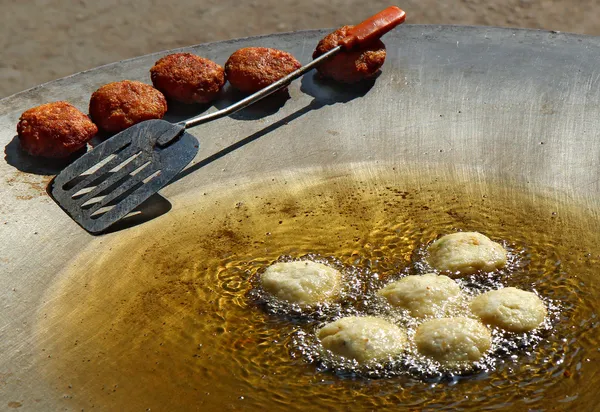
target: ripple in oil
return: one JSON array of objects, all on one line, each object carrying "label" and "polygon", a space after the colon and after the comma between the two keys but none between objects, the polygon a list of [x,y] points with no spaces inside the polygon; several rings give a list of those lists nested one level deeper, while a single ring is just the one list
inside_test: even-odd
[{"label": "ripple in oil", "polygon": [[[255,183],[223,193],[209,190],[207,195],[181,197],[170,213],[127,234],[108,237],[101,247],[84,252],[57,280],[37,325],[40,374],[61,393],[68,392],[68,407],[119,410],[262,410],[378,410],[507,408],[514,409],[593,410],[600,373],[596,314],[600,299],[597,269],[600,262],[600,225],[595,214],[554,198],[487,183],[470,183],[401,176],[391,170],[374,173],[320,175],[316,173],[297,181]],[[372,372],[349,368],[334,370],[332,363],[320,356],[313,337],[316,328],[337,317],[356,314],[380,314],[411,323],[377,301],[374,292],[392,279],[429,270],[423,260],[424,247],[439,236],[460,230],[478,231],[504,244],[511,254],[509,268],[491,276],[476,275],[459,280],[467,294],[502,286],[513,286],[538,292],[550,308],[548,319],[538,333],[510,337],[494,331],[494,351],[473,373],[458,375],[438,374],[416,358],[405,358]],[[347,286],[342,301],[307,313],[266,300],[256,292],[256,276],[274,261],[310,257],[341,269]]]}]

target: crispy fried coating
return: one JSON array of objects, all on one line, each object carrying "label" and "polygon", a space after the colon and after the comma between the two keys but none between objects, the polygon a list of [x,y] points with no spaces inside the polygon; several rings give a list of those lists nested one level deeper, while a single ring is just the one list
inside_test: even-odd
[{"label": "crispy fried coating", "polygon": [[160,58],[150,70],[151,78],[155,88],[162,92],[166,97],[186,104],[201,103],[208,103],[214,100],[218,95],[225,83],[225,73],[223,68],[211,60],[189,53],[176,53]]},{"label": "crispy fried coating", "polygon": [[137,81],[124,80],[107,84],[101,87],[92,94],[89,107],[90,116],[100,129],[112,133],[119,132],[137,123],[151,119],[161,119],[167,110],[167,103],[163,94],[151,86]]},{"label": "crispy fried coating", "polygon": [[236,51],[230,56],[225,65],[225,70],[228,81],[237,89],[245,93],[253,93],[260,90],[296,70],[300,68],[301,64],[289,53],[276,49],[260,47],[248,47]]},{"label": "crispy fried coating", "polygon": [[17,125],[17,131],[21,147],[31,155],[52,158],[65,158],[85,146],[88,141],[98,132],[98,128],[87,116],[72,105],[63,101],[49,103],[29,109],[22,114]]},{"label": "crispy fried coating", "polygon": [[[364,48],[347,52],[343,51],[332,58],[324,62],[317,67],[317,71],[325,78],[329,78],[342,83],[355,83],[375,75],[383,65],[386,57],[385,45],[378,39]],[[338,46],[340,40],[346,37],[348,33],[354,26],[343,26],[321,40],[313,54],[313,58],[318,57],[330,50]]]}]

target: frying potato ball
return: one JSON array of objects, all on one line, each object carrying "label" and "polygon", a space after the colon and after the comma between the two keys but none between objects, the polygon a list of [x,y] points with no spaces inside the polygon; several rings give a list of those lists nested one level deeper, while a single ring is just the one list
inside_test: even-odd
[{"label": "frying potato ball", "polygon": [[227,78],[234,87],[242,92],[250,94],[258,91],[273,83],[300,68],[301,64],[289,53],[276,49],[260,47],[250,47],[239,49],[230,56],[225,65],[225,70]]},{"label": "frying potato ball", "polygon": [[547,312],[544,304],[540,298],[534,293],[525,291],[512,287],[508,287],[502,289],[489,291],[478,296],[473,299],[470,305],[471,311],[485,323],[502,328],[507,331],[520,333],[530,331],[536,328],[543,322]]},{"label": "frying potato ball", "polygon": [[428,249],[429,255],[428,261],[434,268],[444,271],[457,272],[463,275],[467,275],[472,274],[478,271],[491,272],[505,266],[507,261],[507,251],[499,244],[492,241],[483,234],[475,232],[460,232],[452,234],[446,235],[438,239],[431,244]]},{"label": "frying potato ball", "polygon": [[445,367],[461,369],[468,368],[470,364],[479,360],[491,346],[491,335],[488,329],[480,322],[466,317],[456,317],[454,318],[442,318],[430,320],[423,323],[416,329],[415,340],[418,350],[421,354],[438,362]]},{"label": "frying potato ball", "polygon": [[17,131],[21,147],[31,155],[52,158],[65,158],[85,146],[88,141],[97,133],[98,129],[87,116],[72,105],[63,101],[58,101],[41,105],[27,110],[21,115],[17,127]]},{"label": "frying potato ball", "polygon": [[[324,77],[329,78],[342,83],[355,83],[375,75],[383,65],[386,57],[386,51],[385,46],[378,38],[366,47],[351,51],[342,51],[332,58],[324,62],[317,67],[317,71]],[[340,41],[347,36],[349,31],[355,26],[347,26],[342,27],[328,35],[319,42],[313,54],[313,59],[322,55],[328,51],[338,46]]]},{"label": "frying potato ball", "polygon": [[156,89],[160,91],[168,98],[188,104],[210,102],[216,98],[225,83],[225,76],[224,69],[219,65],[208,59],[189,53],[176,53],[160,58],[150,70],[152,81]]},{"label": "frying potato ball", "polygon": [[446,276],[433,274],[427,274],[420,276],[407,276],[397,281],[390,283],[378,291],[378,294],[386,298],[389,303],[393,306],[407,309],[413,317],[439,316],[443,316],[451,306],[461,295],[461,290],[458,284],[453,280]]},{"label": "frying potato ball", "polygon": [[289,303],[307,306],[325,302],[335,299],[340,293],[342,286],[342,277],[339,271],[326,265],[308,260],[281,262],[269,266],[259,279],[264,291],[278,299]]},{"label": "frying potato ball", "polygon": [[167,110],[167,102],[162,93],[151,86],[137,81],[124,80],[107,84],[101,87],[92,94],[89,107],[90,115],[99,128],[105,131],[114,133],[119,132],[135,124],[146,120],[162,118]]},{"label": "frying potato ball", "polygon": [[375,360],[381,360],[389,356],[397,355],[405,349],[407,342],[406,332],[401,328],[383,319],[374,317],[345,317],[326,325],[318,331],[317,335],[324,348],[337,355],[363,363]]}]

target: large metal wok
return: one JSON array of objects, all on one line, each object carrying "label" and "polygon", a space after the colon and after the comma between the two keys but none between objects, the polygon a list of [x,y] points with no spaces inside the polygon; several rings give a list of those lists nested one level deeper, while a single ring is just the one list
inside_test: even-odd
[{"label": "large metal wok", "polygon": [[[472,182],[473,187],[483,181],[499,182],[529,193],[546,193],[559,201],[574,202],[597,216],[600,206],[600,38],[550,32],[498,28],[407,25],[385,36],[388,58],[376,83],[359,88],[321,86],[311,73],[290,87],[290,99],[282,105],[248,111],[189,131],[202,142],[198,156],[187,172],[160,193],[174,205],[162,220],[180,206],[178,196],[194,197],[201,203],[208,184],[225,193],[235,185],[273,177],[276,186],[303,176],[303,170],[349,170],[356,165],[394,165],[399,173]],[[80,410],[79,402],[94,388],[93,377],[81,388],[71,388],[68,373],[52,380],[39,370],[41,335],[45,344],[61,337],[66,324],[47,325],[40,331],[39,322],[54,302],[48,293],[61,281],[61,273],[83,250],[96,250],[89,255],[101,259],[105,250],[132,241],[145,242],[144,224],[98,237],[90,236],[66,216],[44,191],[47,184],[60,165],[32,160],[18,151],[15,128],[20,114],[29,107],[55,100],[68,100],[86,113],[89,95],[102,84],[122,79],[149,81],[148,70],[164,52],[116,63],[54,81],[7,98],[0,101],[0,141],[5,149],[4,161],[0,162],[0,387],[0,409],[21,407],[26,410]],[[248,46],[276,47],[291,52],[303,63],[309,62],[314,47],[327,31],[308,31],[200,45],[184,49],[223,64],[232,51]],[[167,119],[177,120],[196,114],[193,108],[175,108]],[[109,397],[94,406],[104,411],[115,408]],[[341,409],[352,409],[352,401],[339,399]],[[151,406],[153,410],[169,410],[168,405]],[[590,381],[582,377],[583,393]],[[154,199],[168,209],[166,200]],[[280,402],[272,407],[285,409]]]}]

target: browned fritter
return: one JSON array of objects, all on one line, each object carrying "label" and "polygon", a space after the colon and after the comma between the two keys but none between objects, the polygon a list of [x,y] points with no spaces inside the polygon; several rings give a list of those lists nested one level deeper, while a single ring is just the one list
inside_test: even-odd
[{"label": "browned fritter", "polygon": [[[329,60],[324,62],[317,67],[317,71],[324,77],[329,78],[342,83],[355,83],[375,75],[384,63],[386,56],[385,44],[378,39],[366,47],[348,52],[343,51]],[[313,59],[338,46],[340,40],[346,37],[349,30],[355,26],[344,26],[328,35],[319,42],[316,49],[313,54]]]},{"label": "browned fritter", "polygon": [[150,71],[153,84],[159,90],[168,98],[188,104],[197,103],[208,103],[216,98],[225,83],[225,76],[224,69],[219,65],[208,59],[189,53],[177,53],[163,57],[157,61]]},{"label": "browned fritter", "polygon": [[276,49],[260,47],[248,47],[236,51],[230,56],[225,65],[225,70],[228,81],[236,88],[245,93],[253,93],[260,90],[296,70],[300,68],[301,64],[289,53]]},{"label": "browned fritter", "polygon": [[151,119],[162,119],[167,109],[167,103],[163,94],[152,86],[136,81],[126,80],[107,84],[101,87],[92,94],[89,107],[90,116],[100,129],[113,133],[119,132],[137,123]]},{"label": "browned fritter", "polygon": [[17,128],[18,137],[22,148],[31,155],[52,158],[65,158],[85,146],[88,141],[98,132],[98,128],[87,116],[72,105],[63,101],[60,101],[41,105],[27,110],[21,116]]}]

